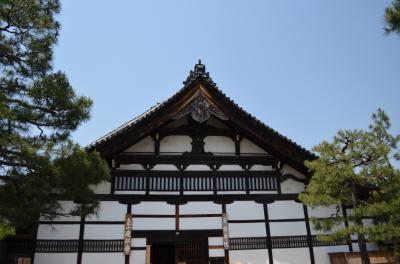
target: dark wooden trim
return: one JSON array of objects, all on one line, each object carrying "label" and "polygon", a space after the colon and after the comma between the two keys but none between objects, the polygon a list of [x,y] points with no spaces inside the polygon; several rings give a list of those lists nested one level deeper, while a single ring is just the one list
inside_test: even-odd
[{"label": "dark wooden trim", "polygon": [[[342,205],[342,210],[344,219],[344,223],[346,228],[349,227],[348,219],[347,214],[347,208]],[[347,243],[349,248],[349,252],[353,252],[353,246],[351,241],[351,237],[350,237],[347,239]]]},{"label": "dark wooden trim", "polygon": [[178,232],[179,232],[180,228],[180,221],[179,217],[180,217],[179,209],[179,205],[177,205],[179,204],[175,205],[175,231]]},{"label": "dark wooden trim", "polygon": [[315,260],[313,247],[313,243],[311,235],[310,220],[309,222],[308,210],[306,205],[303,205],[303,209],[304,215],[306,221],[305,221],[307,233],[307,243],[309,248],[310,258],[310,262],[311,264],[315,264]]},{"label": "dark wooden trim", "polygon": [[81,264],[82,262],[82,255],[84,248],[84,239],[85,221],[85,216],[81,216],[80,226],[79,231],[78,250],[77,259],[77,264]]},{"label": "dark wooden trim", "polygon": [[272,247],[272,243],[271,236],[269,220],[268,205],[269,204],[263,204],[265,226],[266,232],[266,243],[268,251],[268,254],[269,264],[273,264],[274,263]]},{"label": "dark wooden trim", "polygon": [[209,244],[208,249],[224,249],[224,246],[222,245],[210,245]]},{"label": "dark wooden trim", "polygon": [[158,238],[156,239],[164,238],[169,239],[179,237],[221,237],[222,235],[222,230],[220,229],[206,229],[202,230],[180,230],[178,235],[175,230],[132,230],[132,237],[137,238]]},{"label": "dark wooden trim", "polygon": [[37,238],[39,226],[38,222],[35,226],[35,228],[33,232],[32,239],[33,237],[32,241],[31,254],[31,262],[32,264],[34,263],[36,248]]},{"label": "dark wooden trim", "polygon": [[271,166],[278,161],[275,157],[267,154],[256,154],[236,155],[233,153],[230,155],[225,154],[221,155],[203,154],[185,154],[181,153],[153,155],[154,154],[146,154],[123,152],[118,155],[115,159],[119,164],[140,164],[144,166],[149,164],[153,166],[157,164],[168,164],[175,165],[178,169],[185,168],[190,165],[206,165],[210,166],[210,169],[224,165],[234,165],[247,166],[250,168],[254,165],[260,165]]},{"label": "dark wooden trim", "polygon": [[250,220],[228,220],[229,225],[230,224],[245,223],[263,223],[266,221],[263,219],[254,219]]}]

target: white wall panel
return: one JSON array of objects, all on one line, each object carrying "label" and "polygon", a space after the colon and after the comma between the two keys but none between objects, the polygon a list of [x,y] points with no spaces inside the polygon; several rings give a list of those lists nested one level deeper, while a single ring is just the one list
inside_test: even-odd
[{"label": "white wall panel", "polygon": [[189,165],[186,169],[186,171],[209,171],[211,170],[209,166],[205,165]]},{"label": "white wall panel", "polygon": [[[61,207],[59,211],[60,213],[64,213],[69,212],[72,210],[74,210],[75,206],[77,206],[74,202],[70,201],[59,201]],[[53,220],[64,221],[80,221],[80,217],[78,216],[58,216]],[[40,220],[46,221],[49,220],[44,217],[41,217]]]},{"label": "white wall panel", "polygon": [[124,227],[124,225],[101,225],[97,224],[93,225],[87,224],[85,226],[84,235],[84,239],[123,239]]},{"label": "white wall panel", "polygon": [[281,192],[284,193],[299,193],[303,191],[304,191],[305,185],[305,184],[295,181],[292,179],[288,179],[281,183]]},{"label": "white wall panel", "polygon": [[209,249],[209,257],[224,257],[224,249]]},{"label": "white wall panel", "polygon": [[160,142],[160,152],[190,152],[191,150],[191,145],[192,139],[188,136],[168,136],[163,138],[162,138]]},{"label": "white wall panel", "polygon": [[133,218],[135,214],[148,214],[152,215],[163,214],[170,214],[175,215],[175,206],[173,205],[168,204],[165,202],[142,202],[139,204],[132,205],[132,208]]},{"label": "white wall panel", "polygon": [[152,170],[161,170],[176,171],[178,170],[176,166],[175,165],[167,164],[157,164],[159,165],[155,165]]},{"label": "white wall panel", "polygon": [[[331,215],[336,213],[336,206],[322,207],[324,206],[320,206],[316,207],[313,208],[309,207],[308,206],[308,211],[309,217],[314,217],[319,218],[328,217]],[[341,210],[340,211],[341,213]]]},{"label": "white wall panel", "polygon": [[263,205],[261,204],[256,203],[252,201],[237,201],[235,202],[227,205],[227,215],[229,220],[235,220],[260,219],[264,219],[264,212]]},{"label": "white wall panel", "polygon": [[140,164],[121,164],[119,168],[116,169],[118,170],[144,170],[143,166]]},{"label": "white wall panel", "polygon": [[[85,264],[111,264],[124,263],[124,256],[122,252],[120,253],[83,253],[82,256],[82,263]],[[75,262],[71,262],[70,264],[73,263],[77,263]],[[56,263],[58,264],[58,262],[54,262]]]},{"label": "white wall panel", "polygon": [[256,250],[230,250],[229,253],[229,257],[230,263],[235,264],[265,264],[269,262],[268,259],[268,251],[263,249],[258,249]]},{"label": "white wall panel", "polygon": [[193,229],[197,230],[212,229],[222,229],[222,218],[220,217],[203,217],[201,218],[180,218],[180,229],[183,230],[188,230]]},{"label": "white wall panel", "polygon": [[314,254],[315,262],[319,264],[330,264],[329,254],[327,253],[342,252],[348,252],[348,246],[331,246],[329,247],[314,247]]},{"label": "white wall panel", "polygon": [[258,165],[253,165],[250,169],[250,171],[269,171],[273,170],[272,166]]},{"label": "white wall panel", "polygon": [[149,136],[145,138],[138,142],[134,145],[125,150],[125,152],[154,152],[154,143],[153,139]]},{"label": "white wall panel", "polygon": [[56,224],[58,225],[39,225],[37,237],[37,239],[78,239],[79,237],[79,230],[80,226],[79,224],[69,225],[62,225]]},{"label": "white wall panel", "polygon": [[286,236],[301,235],[305,235],[307,234],[305,222],[301,222],[271,222],[270,224],[270,228],[271,236]]},{"label": "white wall panel", "polygon": [[219,136],[206,136],[204,140],[205,145],[204,146],[205,151],[215,153],[213,152],[222,153],[235,153],[235,144],[233,140],[231,138]]},{"label": "white wall panel", "polygon": [[175,230],[175,218],[135,218],[133,215],[133,225],[132,229],[135,230]]},{"label": "white wall panel", "polygon": [[146,238],[132,238],[131,242],[131,246],[134,247],[145,247],[146,245]]},{"label": "white wall panel", "polygon": [[189,202],[189,203],[182,205],[179,206],[180,214],[221,214],[222,212],[222,207],[220,204],[216,204],[212,202]]},{"label": "white wall panel", "polygon": [[111,192],[111,182],[107,181],[104,181],[97,185],[90,185],[90,189],[94,191],[94,193],[99,194],[110,194]]},{"label": "white wall panel", "polygon": [[223,237],[209,237],[208,240],[208,244],[211,246],[222,246],[223,244]]},{"label": "white wall panel", "polygon": [[[146,264],[146,251],[144,250],[135,250],[131,251],[130,259],[130,263],[135,264]],[[125,262],[120,262],[121,264]],[[115,263],[111,263],[109,264],[113,264]],[[114,264],[118,264],[120,263],[116,263]]]},{"label": "white wall panel", "polygon": [[309,249],[307,248],[295,248],[293,249],[273,249],[273,254],[272,252],[274,263],[275,264],[307,264],[311,263],[310,260]]},{"label": "white wall panel", "polygon": [[76,263],[77,259],[77,253],[35,253],[35,255],[34,264],[71,264]]},{"label": "white wall panel", "polygon": [[267,152],[258,146],[253,143],[249,140],[245,138],[243,138],[240,143],[240,149],[241,153],[250,153],[263,154],[267,153]]},{"label": "white wall panel", "polygon": [[229,223],[228,227],[229,237],[255,237],[266,236],[265,224],[263,223]]},{"label": "white wall panel", "polygon": [[268,204],[268,209],[269,219],[277,219],[298,218],[304,218],[303,205],[294,201],[276,201],[273,203]]},{"label": "white wall panel", "polygon": [[89,221],[124,221],[126,212],[127,210],[127,205],[122,204],[116,201],[102,201],[101,203],[100,201],[100,206],[97,214],[95,214],[88,216],[86,220]]},{"label": "white wall panel", "polygon": [[291,174],[298,177],[302,179],[303,179],[307,178],[301,173],[289,166],[285,164],[284,164],[281,170],[282,175],[289,174]]},{"label": "white wall panel", "polygon": [[220,171],[243,171],[243,168],[239,165],[223,165],[217,170]]}]

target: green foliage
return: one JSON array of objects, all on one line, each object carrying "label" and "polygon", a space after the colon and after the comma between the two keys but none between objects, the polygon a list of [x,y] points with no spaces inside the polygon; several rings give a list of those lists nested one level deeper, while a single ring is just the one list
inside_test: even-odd
[{"label": "green foliage", "polygon": [[[389,134],[390,120],[383,110],[379,109],[372,117],[372,123],[367,130],[341,130],[334,137],[332,142],[323,142],[312,149],[319,154],[319,158],[312,161],[307,161],[306,165],[314,175],[304,193],[300,195],[300,199],[306,204],[312,206],[323,206],[336,205],[337,212],[327,219],[313,219],[313,223],[318,230],[331,233],[323,239],[348,238],[350,234],[365,235],[369,240],[383,243],[393,242],[395,249],[400,241],[400,171],[391,164],[394,160],[398,158],[397,145],[400,137]],[[351,224],[347,227],[343,225],[344,217],[340,209],[342,205],[353,207],[352,212],[348,217]],[[372,218],[375,222],[370,225],[363,225],[361,219]]]},{"label": "green foliage", "polygon": [[107,165],[96,152],[88,153],[70,140],[70,134],[81,124],[89,119],[92,102],[89,98],[76,95],[65,74],[61,72],[53,72],[52,63],[53,47],[56,43],[60,26],[54,17],[60,10],[59,0],[0,0],[0,154],[0,176],[3,180],[0,189],[0,237],[15,232],[30,232],[36,224],[40,215],[52,219],[59,214],[60,205],[58,199],[74,200],[82,205],[62,214],[88,214],[94,212],[97,206],[95,196],[89,186],[108,179],[109,175]]},{"label": "green foliage", "polygon": [[390,33],[394,32],[395,33],[400,33],[400,0],[393,0],[392,4],[390,7],[386,8],[384,17],[385,23],[385,28],[386,32]]}]

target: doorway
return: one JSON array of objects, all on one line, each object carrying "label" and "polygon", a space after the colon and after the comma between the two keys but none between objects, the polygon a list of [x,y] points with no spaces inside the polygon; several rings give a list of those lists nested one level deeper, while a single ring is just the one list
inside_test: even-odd
[{"label": "doorway", "polygon": [[157,242],[152,244],[152,264],[175,264],[175,243]]}]

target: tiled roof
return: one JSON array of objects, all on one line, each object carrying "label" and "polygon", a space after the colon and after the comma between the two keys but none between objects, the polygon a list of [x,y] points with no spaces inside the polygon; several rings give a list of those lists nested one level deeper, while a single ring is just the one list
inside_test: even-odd
[{"label": "tiled roof", "polygon": [[228,101],[234,105],[250,119],[259,125],[266,129],[271,133],[279,137],[285,141],[299,149],[307,154],[315,157],[315,154],[314,154],[305,148],[268,126],[257,118],[246,111],[220,90],[210,76],[208,72],[205,71],[205,66],[199,61],[195,66],[193,71],[190,71],[190,73],[186,80],[183,82],[184,86],[178,91],[166,100],[152,107],[148,110],[135,118],[129,121],[100,138],[87,146],[86,145],[86,149],[92,149],[99,145],[120,134],[127,130],[131,127],[150,116],[154,113],[159,111],[162,109],[180,95],[187,89],[197,80],[201,78],[209,87],[215,89]]}]

